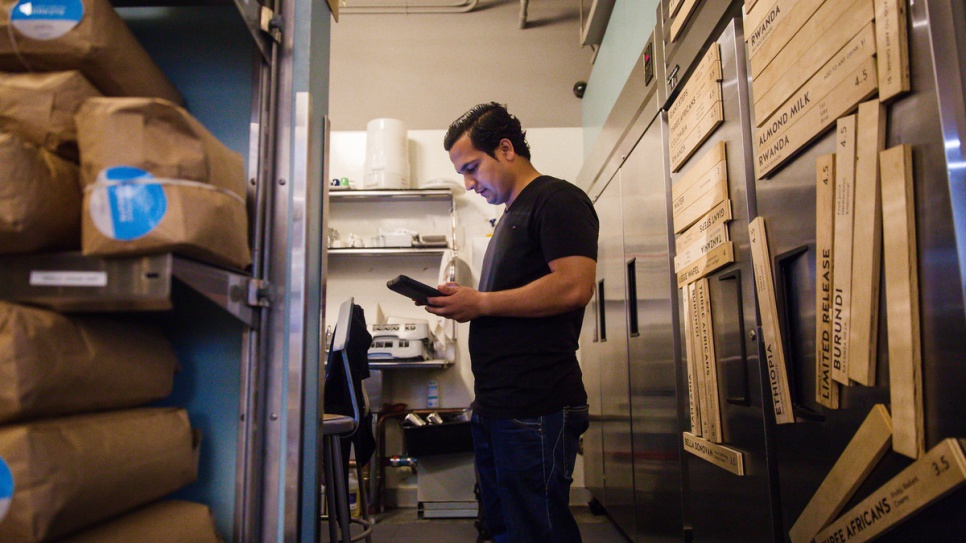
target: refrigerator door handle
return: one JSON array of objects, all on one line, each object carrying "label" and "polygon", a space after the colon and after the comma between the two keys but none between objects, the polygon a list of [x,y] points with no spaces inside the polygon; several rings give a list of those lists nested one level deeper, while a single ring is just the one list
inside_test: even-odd
[{"label": "refrigerator door handle", "polygon": [[631,258],[626,264],[627,279],[626,280],[627,288],[629,337],[638,337],[640,334],[639,330],[638,307],[636,277],[636,258]]},{"label": "refrigerator door handle", "polygon": [[[748,366],[747,351],[744,340],[737,342],[740,346],[740,359],[742,363],[740,377],[732,380],[730,373],[726,383],[726,402],[733,405],[746,406],[751,406],[748,382]],[[734,285],[735,298],[733,306],[736,311],[736,317],[733,321],[738,323],[738,338],[745,338],[745,329],[741,282],[741,270],[736,268],[730,271],[717,276],[718,281],[722,283],[727,282]],[[726,308],[730,304],[721,304]]]},{"label": "refrigerator door handle", "polygon": [[779,332],[782,338],[785,352],[786,368],[795,416],[801,419],[820,422],[825,420],[824,416],[819,412],[811,408],[802,401],[805,396],[798,383],[801,374],[797,354],[801,351],[793,346],[793,336],[788,332],[795,329],[790,321],[789,300],[796,300],[795,293],[794,274],[789,271],[798,258],[808,253],[808,245],[802,245],[774,256],[773,269],[775,274],[776,302],[779,319]]},{"label": "refrigerator door handle", "polygon": [[606,334],[605,301],[605,280],[601,279],[598,283],[597,288],[597,296],[598,300],[597,307],[597,314],[598,338],[599,342],[607,342]]}]

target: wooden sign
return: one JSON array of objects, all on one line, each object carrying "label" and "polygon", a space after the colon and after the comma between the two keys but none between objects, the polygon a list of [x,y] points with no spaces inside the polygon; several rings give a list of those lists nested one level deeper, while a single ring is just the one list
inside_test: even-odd
[{"label": "wooden sign", "polygon": [[753,57],[788,15],[792,8],[801,2],[797,0],[779,0],[770,4],[767,9],[759,9],[745,15],[744,26],[748,31],[746,37],[748,57]]},{"label": "wooden sign", "polygon": [[833,328],[832,343],[832,376],[834,380],[848,386],[849,337],[851,302],[852,252],[855,160],[856,136],[856,116],[852,115],[839,119],[837,123],[836,149],[835,214],[833,258],[833,291],[832,324]]},{"label": "wooden sign", "polygon": [[698,436],[702,434],[697,394],[696,355],[694,349],[694,332],[692,322],[692,313],[691,302],[695,285],[691,284],[682,289],[683,297],[682,305],[684,316],[686,361],[690,423],[691,432]]},{"label": "wooden sign", "polygon": [[696,8],[699,0],[683,0],[681,6],[678,11],[671,24],[670,33],[670,41],[672,42],[676,41],[688,20],[689,20]]},{"label": "wooden sign", "polygon": [[695,185],[692,190],[685,194],[681,201],[682,206],[673,216],[673,222],[675,230],[679,231],[691,226],[721,202],[728,198],[729,192],[726,162],[719,162],[702,178],[701,182]]},{"label": "wooden sign", "polygon": [[722,102],[719,101],[712,104],[704,116],[696,123],[694,127],[684,139],[675,147],[671,147],[671,154],[672,172],[676,172],[680,170],[681,166],[714,131],[724,121]]},{"label": "wooden sign", "polygon": [[779,322],[767,236],[763,217],[758,217],[749,223],[749,232],[756,288],[761,319],[762,337],[774,412],[777,424],[795,423],[790,390],[787,376],[783,346]]},{"label": "wooden sign", "polygon": [[695,384],[694,393],[700,414],[699,421],[701,425],[700,435],[707,437],[711,435],[708,416],[708,385],[705,381],[704,372],[704,363],[702,359],[701,348],[701,306],[698,300],[698,285],[692,283],[686,287],[691,290],[691,339],[694,356],[694,366]]},{"label": "wooden sign", "polygon": [[885,280],[891,404],[894,424],[893,450],[915,459],[925,452],[919,300],[918,263],[912,153],[911,146],[903,145],[882,152],[880,158]]},{"label": "wooden sign", "polygon": [[889,449],[892,435],[892,425],[888,410],[881,404],[876,403],[812,497],[790,530],[789,537],[792,543],[810,543],[815,535],[839,514],[861,484]]},{"label": "wooden sign", "polygon": [[744,5],[744,9],[746,13],[755,11],[756,6],[761,4],[758,4],[758,0],[746,0],[745,4]]},{"label": "wooden sign", "polygon": [[819,404],[832,409],[839,409],[839,385],[831,378],[832,358],[832,297],[834,217],[835,154],[818,156],[816,172],[816,334],[815,342],[816,350],[816,369],[815,374],[816,400]]},{"label": "wooden sign", "polygon": [[685,285],[705,276],[713,271],[734,261],[734,242],[729,241],[707,253],[689,266],[677,273],[677,283],[679,288]]},{"label": "wooden sign", "polygon": [[801,149],[820,135],[839,118],[855,109],[858,104],[876,92],[875,60],[870,58],[848,76],[825,97],[817,101],[813,99],[805,105],[804,112],[798,115],[798,120],[792,124],[782,123],[767,123],[760,129],[757,138],[758,144],[756,162],[756,173],[759,179],[766,177]]},{"label": "wooden sign", "polygon": [[682,4],[682,0],[670,0],[668,8],[668,18],[672,18],[676,15]]},{"label": "wooden sign", "polygon": [[672,105],[668,109],[668,119],[669,127],[673,127],[685,114],[685,110],[696,101],[695,96],[700,94],[705,89],[722,80],[720,56],[720,45],[716,42],[712,42],[695,68],[693,74],[684,86]]},{"label": "wooden sign", "polygon": [[782,10],[775,14],[772,24],[765,26],[761,24],[752,31],[762,28],[764,35],[758,38],[753,48],[749,39],[749,63],[752,68],[754,79],[770,65],[774,59],[798,33],[805,24],[827,0],[794,0]]},{"label": "wooden sign", "polygon": [[755,116],[757,126],[762,126],[776,111],[785,111],[807,97],[816,98],[824,97],[850,73],[857,69],[863,62],[875,55],[875,35],[873,22],[868,24],[823,65],[818,63],[825,59],[815,59],[816,64],[791,71],[774,83],[767,92],[755,85]]},{"label": "wooden sign", "polygon": [[721,245],[729,241],[728,229],[726,223],[721,222],[709,229],[705,230],[703,237],[693,244],[676,254],[674,258],[674,265],[676,273],[697,260],[702,256]]},{"label": "wooden sign", "polygon": [[709,462],[734,474],[740,476],[744,476],[743,453],[734,449],[718,444],[712,442],[684,431],[683,436],[684,449],[690,453]]},{"label": "wooden sign", "polygon": [[700,159],[696,160],[688,170],[682,173],[672,186],[672,200],[676,201],[680,198],[715,165],[720,162],[726,160],[726,143],[723,141],[718,141],[715,145],[710,148]]},{"label": "wooden sign", "polygon": [[966,480],[966,458],[963,454],[961,442],[954,438],[947,438],[888,482],[841,516],[815,536],[815,543],[861,543],[872,540],[962,485]]},{"label": "wooden sign", "polygon": [[694,106],[687,110],[686,115],[680,119],[676,127],[669,130],[669,140],[671,149],[676,148],[682,145],[684,141],[710,110],[716,106],[720,108],[721,98],[721,94],[720,85],[716,82],[709,88],[704,90],[702,95],[696,96]]},{"label": "wooden sign", "polygon": [[697,243],[704,236],[704,232],[712,228],[719,223],[725,223],[732,220],[731,200],[725,200],[716,206],[696,223],[676,238],[676,253],[682,252],[691,246]]},{"label": "wooden sign", "polygon": [[857,117],[855,182],[853,216],[852,277],[849,350],[849,379],[862,385],[871,386],[875,384],[876,357],[878,344],[878,310],[881,263],[882,232],[881,200],[879,188],[879,153],[884,149],[886,134],[886,114],[884,106],[877,100],[860,104]]},{"label": "wooden sign", "polygon": [[875,0],[876,34],[880,100],[885,102],[900,94],[909,91],[911,87],[908,46],[907,0]]},{"label": "wooden sign", "polygon": [[842,0],[825,3],[775,58],[770,65],[756,74],[752,86],[755,96],[755,101],[782,79],[795,77],[799,86],[809,79],[866,25],[873,20],[874,14],[870,0]]},{"label": "wooden sign", "polygon": [[702,421],[706,423],[704,437],[710,441],[717,443],[723,441],[723,434],[721,430],[720,404],[718,386],[717,366],[710,296],[710,286],[707,279],[703,278],[696,282],[695,291],[697,299],[697,308],[699,313],[700,339],[701,340],[699,358],[701,365],[699,371],[703,372],[703,382],[705,390],[707,409],[702,411]]}]

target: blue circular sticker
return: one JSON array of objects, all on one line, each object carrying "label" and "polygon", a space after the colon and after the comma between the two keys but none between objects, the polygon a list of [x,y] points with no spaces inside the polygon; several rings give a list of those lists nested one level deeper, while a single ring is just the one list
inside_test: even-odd
[{"label": "blue circular sticker", "polygon": [[78,25],[84,14],[84,8],[81,0],[19,0],[11,10],[10,17],[11,25],[20,33],[30,38],[38,40],[50,40],[58,38],[66,34]]},{"label": "blue circular sticker", "polygon": [[141,169],[127,166],[116,166],[102,171],[92,189],[89,204],[89,212],[95,226],[101,233],[110,238],[123,241],[135,240],[151,232],[162,220],[167,210],[167,201],[162,185],[145,181],[154,178],[151,174]]},{"label": "blue circular sticker", "polygon": [[14,484],[12,474],[9,468],[1,456],[0,459],[0,522],[4,519],[9,508],[13,496]]}]

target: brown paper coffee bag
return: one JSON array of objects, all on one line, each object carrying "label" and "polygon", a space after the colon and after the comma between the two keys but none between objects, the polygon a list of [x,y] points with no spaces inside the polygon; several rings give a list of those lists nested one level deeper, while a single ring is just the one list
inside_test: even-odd
[{"label": "brown paper coffee bag", "polygon": [[61,540],[60,543],[218,543],[223,541],[216,530],[210,509],[206,505],[184,501],[171,500],[159,502],[100,524],[66,539]]},{"label": "brown paper coffee bag", "polygon": [[81,0],[81,12],[48,17],[41,11],[35,11],[30,0],[0,0],[0,70],[22,72],[44,72],[70,70],[78,70],[106,96],[130,96],[163,98],[179,104],[183,103],[182,96],[151,58],[107,0]]},{"label": "brown paper coffee bag", "polygon": [[32,252],[43,250],[55,250],[78,249],[80,240],[81,191],[78,185],[78,170],[75,165],[44,149],[39,148],[16,135],[0,133],[0,254]]},{"label": "brown paper coffee bag", "polygon": [[157,326],[122,321],[108,316],[78,315],[68,316],[49,310],[0,302],[0,425],[14,421],[52,417],[77,413],[139,406],[170,395],[178,363],[173,347]]},{"label": "brown paper coffee bag", "polygon": [[0,541],[7,543],[35,543],[56,539],[157,500],[192,482],[197,478],[198,444],[192,434],[186,411],[173,408],[141,408],[137,409],[44,420],[20,425],[0,426],[0,453],[10,468],[14,482],[14,492],[6,518],[0,522]]},{"label": "brown paper coffee bag", "polygon": [[74,116],[85,99],[102,96],[78,71],[45,73],[0,73],[0,131],[15,133],[32,143],[53,152],[66,159],[76,162],[78,158],[76,128]]}]

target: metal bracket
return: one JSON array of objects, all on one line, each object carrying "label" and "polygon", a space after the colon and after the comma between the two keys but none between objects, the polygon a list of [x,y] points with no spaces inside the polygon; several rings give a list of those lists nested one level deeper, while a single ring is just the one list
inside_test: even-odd
[{"label": "metal bracket", "polygon": [[281,43],[282,39],[282,33],[284,25],[282,17],[276,14],[270,9],[268,7],[262,6],[260,16],[260,29],[264,32],[270,35],[275,42]]},{"label": "metal bracket", "polygon": [[258,279],[250,279],[248,282],[247,303],[249,306],[256,307],[270,307],[270,292],[271,286],[267,281]]}]

